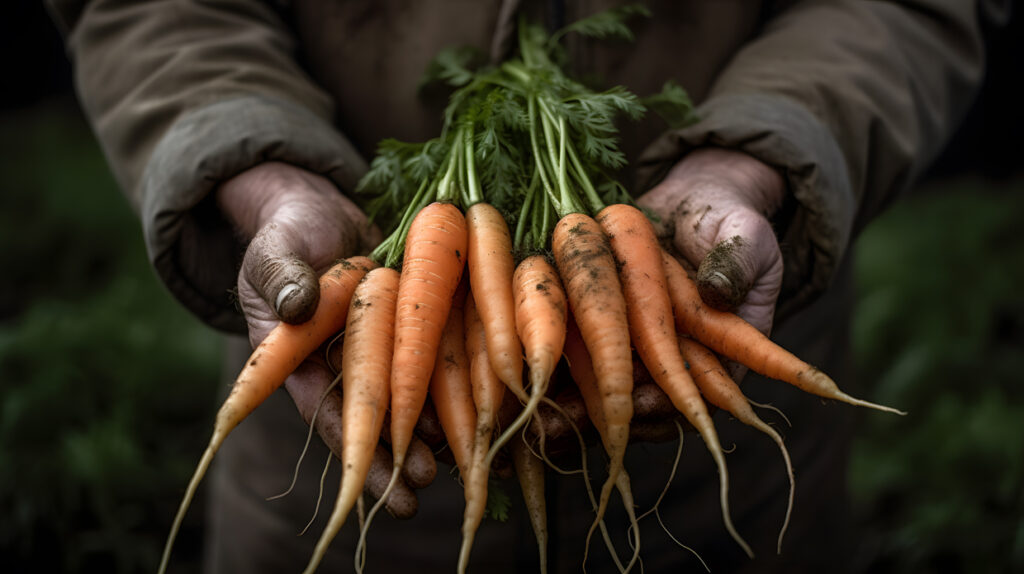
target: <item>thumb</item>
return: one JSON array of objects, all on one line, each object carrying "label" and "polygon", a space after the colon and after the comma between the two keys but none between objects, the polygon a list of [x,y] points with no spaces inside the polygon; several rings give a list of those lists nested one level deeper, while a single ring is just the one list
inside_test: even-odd
[{"label": "thumb", "polygon": [[735,312],[766,334],[770,332],[776,301],[780,292],[783,269],[781,253],[775,233],[766,217],[751,208],[734,208],[726,211],[709,236],[710,241],[696,241],[691,237],[684,239],[677,236],[677,243],[689,260],[699,262],[695,279],[702,299],[709,305],[721,310]]},{"label": "thumb", "polygon": [[240,281],[248,285],[283,322],[295,324],[304,322],[312,317],[319,300],[319,286],[317,272],[290,247],[297,242],[293,233],[275,222],[270,222],[257,233],[246,251],[240,274]]}]

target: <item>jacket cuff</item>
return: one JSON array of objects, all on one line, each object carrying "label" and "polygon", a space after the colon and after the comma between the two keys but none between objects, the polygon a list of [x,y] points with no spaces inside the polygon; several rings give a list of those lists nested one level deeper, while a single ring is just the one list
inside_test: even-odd
[{"label": "jacket cuff", "polygon": [[645,150],[638,163],[639,189],[647,189],[660,181],[685,154],[698,147],[715,146],[742,151],[779,170],[786,179],[795,208],[783,208],[774,220],[783,256],[785,269],[777,316],[785,316],[805,305],[828,286],[841,261],[850,240],[856,209],[856,202],[842,151],[830,131],[809,110],[787,97],[770,94],[722,94],[709,99],[697,109],[698,123],[665,133]]},{"label": "jacket cuff", "polygon": [[248,96],[215,103],[182,116],[175,122],[156,146],[141,178],[140,189],[142,224],[149,258],[158,274],[175,297],[188,309],[213,327],[228,331],[245,332],[247,324],[235,304],[234,291],[244,247],[218,209],[211,193],[220,183],[260,163],[271,161],[287,162],[328,177],[342,189],[352,189],[366,170],[365,160],[327,121],[292,103],[263,96]]}]

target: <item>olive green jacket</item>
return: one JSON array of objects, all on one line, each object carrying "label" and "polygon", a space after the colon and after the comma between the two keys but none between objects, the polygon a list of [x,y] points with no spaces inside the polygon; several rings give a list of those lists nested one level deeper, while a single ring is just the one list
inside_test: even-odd
[{"label": "olive green jacket", "polygon": [[[386,136],[418,141],[436,135],[445,95],[419,92],[416,87],[429,60],[444,46],[469,44],[500,58],[508,46],[516,11],[524,10],[549,20],[571,21],[614,2],[597,0],[534,1],[298,0],[277,3],[235,0],[51,0],[51,9],[65,30],[80,98],[118,180],[141,219],[150,260],[171,291],[191,310],[219,329],[242,330],[245,325],[230,299],[241,248],[210,199],[218,183],[262,161],[283,160],[331,177],[342,192],[350,191],[364,172],[377,142]],[[777,220],[787,268],[781,310],[802,305],[828,285],[856,231],[927,167],[962,117],[983,75],[985,22],[1004,19],[1009,7],[992,0],[834,1],[660,0],[648,2],[654,17],[637,24],[635,43],[570,40],[571,60],[578,74],[624,85],[641,94],[657,91],[666,79],[675,79],[699,104],[699,124],[669,132],[653,118],[624,128],[623,145],[636,169],[634,191],[642,192],[693,146],[711,145],[742,149],[785,172],[793,200]]]}]

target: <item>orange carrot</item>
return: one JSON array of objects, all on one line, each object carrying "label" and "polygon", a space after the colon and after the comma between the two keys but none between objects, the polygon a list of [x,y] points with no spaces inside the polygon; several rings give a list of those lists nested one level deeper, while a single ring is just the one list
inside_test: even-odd
[{"label": "orange carrot", "polygon": [[532,392],[543,395],[561,355],[566,335],[567,313],[565,293],[556,271],[546,258],[534,255],[524,259],[517,267],[513,277],[513,286],[516,328],[523,346]]},{"label": "orange carrot", "polygon": [[512,243],[507,224],[499,211],[487,203],[476,203],[465,212],[468,234],[468,256],[467,263],[471,287],[487,339],[488,354],[493,369],[505,385],[523,401],[527,400],[522,383],[522,351],[516,330],[512,283],[515,266],[512,250]]},{"label": "orange carrot", "polygon": [[474,438],[477,421],[476,409],[473,399],[469,371],[469,360],[467,356],[463,309],[464,289],[459,288],[463,293],[463,298],[456,295],[440,344],[429,389],[439,420],[463,479],[468,476],[473,454]]},{"label": "orange carrot", "polygon": [[170,531],[158,571],[162,574],[166,569],[175,537],[196,490],[214,456],[230,432],[276,390],[295,369],[320,345],[344,326],[352,294],[358,282],[376,264],[365,257],[355,257],[339,262],[320,278],[320,300],[312,318],[301,325],[279,323],[256,348],[238,376],[229,395],[217,413],[212,437],[189,484]]},{"label": "orange carrot", "polygon": [[607,427],[606,447],[609,457],[609,475],[602,488],[595,520],[588,534],[588,538],[602,521],[611,492],[622,469],[633,411],[632,393],[633,379],[632,354],[625,301],[608,242],[597,223],[591,217],[574,212],[562,218],[556,226],[552,238],[552,245],[557,267],[564,283],[570,307],[592,360],[602,398],[602,409]]},{"label": "orange carrot", "polygon": [[547,574],[547,522],[544,478],[545,472],[543,461],[533,453],[523,440],[512,440],[511,447],[512,459],[532,527],[538,544],[540,573]]},{"label": "orange carrot", "polygon": [[742,364],[759,374],[788,383],[806,392],[830,399],[898,414],[907,414],[899,410],[855,398],[841,391],[831,378],[778,345],[754,327],[736,315],[706,306],[701,299],[696,287],[679,262],[665,251],[662,256],[677,328],[680,332],[692,335],[696,339],[717,353]]},{"label": "orange carrot", "polygon": [[[601,393],[597,383],[593,362],[587,350],[575,321],[571,319],[568,323],[567,334],[564,349],[571,376],[581,394],[589,417],[607,451],[609,440],[607,423],[604,416]],[[639,556],[640,549],[639,526],[635,513],[635,507],[628,474],[623,468],[615,485],[619,491],[634,533],[634,552],[629,563],[624,567],[615,552],[611,539],[604,524],[600,524],[603,538],[610,553],[620,572],[625,572],[631,569]]]},{"label": "orange carrot", "polygon": [[790,488],[786,515],[777,541],[777,552],[781,554],[782,541],[790,519],[795,489],[795,481],[789,454],[780,435],[756,414],[738,386],[727,373],[716,356],[702,344],[687,337],[679,337],[678,342],[680,350],[687,364],[688,369],[705,399],[712,404],[729,412],[738,420],[770,436],[780,448],[785,462],[790,483]]},{"label": "orange carrot", "polygon": [[713,423],[698,389],[687,371],[677,343],[672,320],[672,309],[661,259],[661,250],[653,227],[645,215],[634,207],[622,203],[606,207],[599,213],[597,219],[609,240],[613,252],[620,267],[619,274],[622,281],[627,304],[630,335],[640,357],[655,381],[666,393],[674,405],[701,434],[718,467],[720,478],[720,495],[724,521],[727,530],[748,555],[753,556],[751,549],[733,527],[728,508],[728,476],[723,452]]},{"label": "orange carrot", "polygon": [[346,324],[342,364],[343,387],[342,428],[342,474],[339,493],[332,513],[305,572],[311,574],[323,559],[330,543],[337,534],[361,494],[380,436],[388,403],[392,352],[394,341],[393,331],[399,275],[397,271],[387,268],[378,268],[368,272],[354,291]]},{"label": "orange carrot", "polygon": [[425,401],[438,347],[455,291],[463,273],[467,239],[466,223],[462,213],[452,204],[432,203],[421,210],[412,222],[407,237],[396,307],[395,340],[391,378],[391,445],[396,465],[401,466],[413,435],[415,425]]},{"label": "orange carrot", "polygon": [[392,476],[385,491],[369,512],[361,530],[355,558],[357,572],[362,570],[366,536],[373,518],[384,503],[397,483],[412,441],[415,427],[426,399],[442,334],[464,269],[467,239],[465,218],[456,206],[448,203],[434,202],[421,209],[413,219],[407,233],[395,313],[395,337],[390,384],[391,393],[390,438],[393,457]]},{"label": "orange carrot", "polygon": [[465,572],[475,534],[482,520],[486,507],[488,486],[489,466],[485,463],[506,387],[491,367],[483,322],[477,311],[474,298],[471,293],[465,301],[466,347],[470,362],[470,377],[477,414],[477,422],[471,469],[464,483],[466,505],[462,528],[463,538],[458,565],[458,573]]},{"label": "orange carrot", "polygon": [[487,455],[485,465],[489,466],[499,449],[518,432],[534,415],[547,391],[549,381],[558,362],[564,345],[567,313],[565,295],[555,269],[543,256],[530,256],[522,261],[513,275],[512,287],[515,312],[515,326],[524,350],[530,378],[530,396],[523,410],[494,443]]}]

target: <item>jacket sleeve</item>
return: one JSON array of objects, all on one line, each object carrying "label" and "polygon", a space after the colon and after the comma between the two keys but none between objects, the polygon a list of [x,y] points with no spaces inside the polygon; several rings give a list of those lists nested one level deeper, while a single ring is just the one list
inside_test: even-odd
[{"label": "jacket sleeve", "polygon": [[689,150],[702,145],[741,149],[784,172],[793,201],[776,222],[784,257],[785,275],[779,310],[781,316],[803,305],[827,287],[856,231],[927,168],[955,129],[972,100],[982,76],[984,56],[982,34],[987,22],[1005,19],[1008,9],[997,2],[965,0],[919,0],[909,1],[842,0],[793,2],[768,20],[760,34],[739,51],[718,76],[707,98],[697,107],[698,123],[666,134],[646,149],[641,159],[641,179],[649,185],[658,179]]},{"label": "jacket sleeve", "polygon": [[245,325],[232,300],[241,247],[217,209],[210,193],[219,183],[259,163],[274,160],[288,162],[330,177],[341,189],[351,189],[367,167],[353,146],[332,126],[333,104],[296,63],[296,43],[277,9],[268,2],[217,0],[153,0],[134,2],[119,0],[51,0],[50,10],[64,29],[79,98],[117,179],[141,220],[149,258],[167,287],[187,308],[216,328],[244,332]]}]

